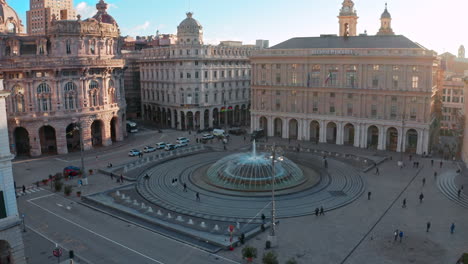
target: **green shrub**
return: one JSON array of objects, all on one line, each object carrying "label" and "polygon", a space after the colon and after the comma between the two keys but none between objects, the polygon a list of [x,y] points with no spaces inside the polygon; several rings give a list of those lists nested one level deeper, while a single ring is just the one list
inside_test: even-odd
[{"label": "green shrub", "polygon": [[72,188],[73,190],[72,186],[68,185],[66,185],[64,189],[65,196],[66,194],[67,196],[71,194],[72,192]]},{"label": "green shrub", "polygon": [[265,264],[279,264],[276,253],[275,253],[271,251],[269,252],[264,254],[262,259],[262,263]]},{"label": "green shrub", "polygon": [[63,184],[61,181],[54,181],[54,185],[55,189],[56,192],[60,192],[62,190]]},{"label": "green shrub", "polygon": [[242,254],[243,258],[256,258],[257,256],[257,249],[253,247],[247,246],[242,249]]},{"label": "green shrub", "polygon": [[297,260],[296,262],[295,258],[293,258],[289,259],[286,263],[287,264],[297,264]]}]

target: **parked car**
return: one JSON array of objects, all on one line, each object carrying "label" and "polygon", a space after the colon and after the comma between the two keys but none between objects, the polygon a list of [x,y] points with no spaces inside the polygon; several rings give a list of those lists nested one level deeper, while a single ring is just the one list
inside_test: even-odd
[{"label": "parked car", "polygon": [[141,154],[142,153],[141,151],[136,149],[131,149],[133,150],[130,150],[128,155],[131,157],[137,156]]},{"label": "parked car", "polygon": [[164,149],[166,147],[166,143],[164,142],[160,142],[156,144],[156,149]]},{"label": "parked car", "polygon": [[187,142],[183,142],[175,145],[177,149],[178,148],[184,147],[188,146],[188,143]]},{"label": "parked car", "polygon": [[65,167],[63,171],[63,175],[66,177],[69,176],[73,176],[73,177],[81,174],[81,171],[79,167],[71,166],[67,166],[69,167]]},{"label": "parked car", "polygon": [[188,138],[184,137],[178,137],[176,141],[178,144],[183,143],[188,143],[190,140]]},{"label": "parked car", "polygon": [[148,153],[156,151],[156,148],[151,146],[148,146],[144,147],[143,151],[144,153]]},{"label": "parked car", "polygon": [[212,133],[213,133],[214,136],[223,136],[225,134],[225,130],[221,129],[214,129]]},{"label": "parked car", "polygon": [[165,149],[167,151],[173,150],[177,148],[176,147],[174,144],[166,144]]},{"label": "parked car", "polygon": [[203,134],[202,139],[203,140],[207,140],[214,139],[214,136],[211,134]]}]

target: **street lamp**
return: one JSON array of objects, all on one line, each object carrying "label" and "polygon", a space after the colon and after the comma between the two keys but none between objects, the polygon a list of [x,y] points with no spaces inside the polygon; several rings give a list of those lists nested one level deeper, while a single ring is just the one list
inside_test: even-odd
[{"label": "street lamp", "polygon": [[73,130],[74,132],[78,131],[80,135],[80,150],[81,166],[81,170],[83,182],[83,185],[87,185],[87,179],[85,166],[84,161],[84,146],[83,137],[82,124],[80,123],[76,124]]},{"label": "street lamp", "polygon": [[272,156],[268,157],[272,162],[272,197],[271,206],[272,204],[271,212],[271,216],[272,222],[270,232],[266,240],[270,242],[270,246],[273,247],[277,245],[276,228],[276,211],[275,190],[275,163],[278,162],[283,162],[283,157],[279,154],[282,152],[281,148],[277,147],[276,144],[272,144],[274,145],[270,148],[271,155]]}]

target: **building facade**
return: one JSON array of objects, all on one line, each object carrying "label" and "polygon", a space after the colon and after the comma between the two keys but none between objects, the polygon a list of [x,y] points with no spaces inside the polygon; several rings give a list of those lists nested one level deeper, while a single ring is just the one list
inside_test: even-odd
[{"label": "building facade", "polygon": [[161,127],[168,127],[180,129],[201,129],[226,125],[245,125],[249,124],[250,92],[250,65],[248,57],[256,47],[247,47],[237,42],[225,42],[220,46],[204,45],[203,40],[203,29],[200,23],[192,17],[192,13],[187,13],[187,18],[178,25],[177,44],[166,47],[151,48],[142,50],[142,57],[140,61],[142,113],[144,119],[154,121]]},{"label": "building facade", "polygon": [[8,141],[7,117],[6,112],[6,100],[10,93],[4,90],[2,77],[0,75],[0,263],[13,263],[17,264],[26,262],[24,254],[24,248],[19,215],[17,207],[11,161],[14,157],[10,152]]},{"label": "building facade", "polygon": [[464,101],[464,88],[465,84],[463,80],[463,76],[451,76],[446,78],[443,83],[442,92],[442,112],[441,129],[442,135],[452,135],[453,130],[458,131],[463,130],[464,125],[463,121],[463,117],[465,112]]},{"label": "building facade", "polygon": [[47,35],[40,36],[20,35],[0,35],[0,69],[3,74],[5,88],[10,94],[7,104],[8,122],[11,150],[17,155],[65,154],[80,149],[80,138],[82,138],[85,150],[100,146],[109,146],[112,142],[123,140],[125,132],[125,106],[123,76],[124,61],[121,57],[119,37],[120,33],[117,23],[107,12],[107,4],[101,0],[96,6],[98,11],[94,17],[84,20],[52,20],[50,29]]},{"label": "building facade", "polygon": [[[403,36],[384,34],[373,36],[363,34],[356,36],[354,27],[357,21],[352,1],[344,0],[339,19],[341,36],[329,35],[307,38],[294,38],[279,44],[267,50],[256,51],[251,58],[252,68],[252,110],[251,121],[253,130],[264,129],[267,135],[302,140],[384,150],[414,152],[420,154],[429,153],[429,130],[431,122],[431,100],[433,84],[433,64],[436,58],[435,52],[426,49]],[[382,19],[391,19],[387,9],[382,15]]]},{"label": "building facade", "polygon": [[72,20],[76,19],[76,12],[73,6],[73,0],[30,0],[30,9],[27,13],[27,31],[29,35],[46,35],[48,31],[51,27],[52,19],[61,20]]}]

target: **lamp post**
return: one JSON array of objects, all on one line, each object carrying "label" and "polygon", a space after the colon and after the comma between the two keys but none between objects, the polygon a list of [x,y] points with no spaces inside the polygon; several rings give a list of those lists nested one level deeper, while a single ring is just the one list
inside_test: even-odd
[{"label": "lamp post", "polygon": [[280,149],[274,144],[271,148],[271,154],[270,158],[272,162],[272,197],[271,206],[272,204],[271,211],[271,226],[270,233],[267,238],[267,241],[270,241],[270,246],[273,247],[277,245],[276,226],[276,211],[275,190],[275,164],[276,162],[280,162],[283,160],[283,156],[279,156]]},{"label": "lamp post", "polygon": [[87,179],[85,166],[84,161],[84,148],[83,135],[82,124],[80,123],[75,125],[74,131],[79,131],[80,137],[80,151],[81,167],[81,171],[83,180],[83,184],[86,185],[87,183]]}]

